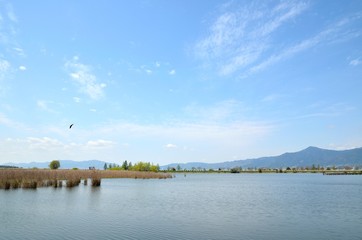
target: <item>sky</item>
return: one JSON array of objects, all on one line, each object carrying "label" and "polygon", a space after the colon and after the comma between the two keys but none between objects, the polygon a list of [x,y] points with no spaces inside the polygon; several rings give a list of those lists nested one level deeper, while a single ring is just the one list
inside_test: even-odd
[{"label": "sky", "polygon": [[164,0],[104,1],[86,0],[40,1],[0,0],[0,163],[43,162],[54,160],[98,160],[120,163],[126,160],[133,162],[144,161],[162,165],[171,163],[200,162],[212,163],[277,155],[301,150],[310,146],[339,150],[362,147],[362,0],[334,1],[315,0],[311,1],[219,1]]}]

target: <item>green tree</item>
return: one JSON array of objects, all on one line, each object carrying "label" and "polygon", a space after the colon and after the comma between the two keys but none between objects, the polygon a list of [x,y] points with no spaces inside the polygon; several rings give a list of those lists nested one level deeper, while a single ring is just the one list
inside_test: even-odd
[{"label": "green tree", "polygon": [[107,170],[108,167],[106,162],[104,165],[104,170]]},{"label": "green tree", "polygon": [[58,169],[60,166],[60,162],[58,160],[54,160],[49,164],[49,168],[52,169]]},{"label": "green tree", "polygon": [[181,166],[179,165],[177,165],[177,171],[180,171],[181,170]]},{"label": "green tree", "polygon": [[122,169],[127,170],[128,170],[128,164],[127,160],[125,160],[122,165]]}]

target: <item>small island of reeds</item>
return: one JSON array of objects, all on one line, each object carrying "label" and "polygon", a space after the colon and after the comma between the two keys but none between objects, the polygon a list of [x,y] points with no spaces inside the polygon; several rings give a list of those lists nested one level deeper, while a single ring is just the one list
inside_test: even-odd
[{"label": "small island of reeds", "polygon": [[146,171],[133,171],[111,170],[67,170],[59,169],[55,170],[45,169],[0,169],[0,189],[10,189],[25,188],[35,189],[39,187],[74,187],[79,185],[83,181],[83,185],[88,185],[88,180],[90,180],[90,185],[94,187],[100,186],[102,178],[123,178],[146,179],[161,179],[172,178],[171,174]]}]

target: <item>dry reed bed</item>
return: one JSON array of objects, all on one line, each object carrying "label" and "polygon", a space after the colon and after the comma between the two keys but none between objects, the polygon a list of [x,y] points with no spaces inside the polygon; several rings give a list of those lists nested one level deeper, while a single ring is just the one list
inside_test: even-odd
[{"label": "dry reed bed", "polygon": [[102,178],[136,178],[145,179],[154,178],[163,179],[173,177],[169,174],[149,172],[127,171],[114,171],[92,170],[58,170],[36,169],[0,169],[0,189],[21,188],[32,188],[52,186],[53,187],[62,187],[64,182],[66,187],[71,187],[78,186],[82,180],[85,185],[87,185],[89,179],[91,179],[91,186],[100,186]]}]

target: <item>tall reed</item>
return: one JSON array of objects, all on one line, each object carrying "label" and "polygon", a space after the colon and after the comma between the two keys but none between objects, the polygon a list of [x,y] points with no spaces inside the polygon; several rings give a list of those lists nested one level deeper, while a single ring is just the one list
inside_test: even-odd
[{"label": "tall reed", "polygon": [[87,179],[91,179],[91,186],[100,186],[102,178],[134,178],[143,179],[147,178],[163,179],[173,177],[169,174],[150,172],[107,170],[64,170],[34,169],[0,169],[0,189],[2,189],[30,188],[34,189],[40,187],[52,186],[56,188],[62,186],[64,180],[67,187],[71,187],[78,186],[83,178],[84,179],[84,183],[86,186]]}]

